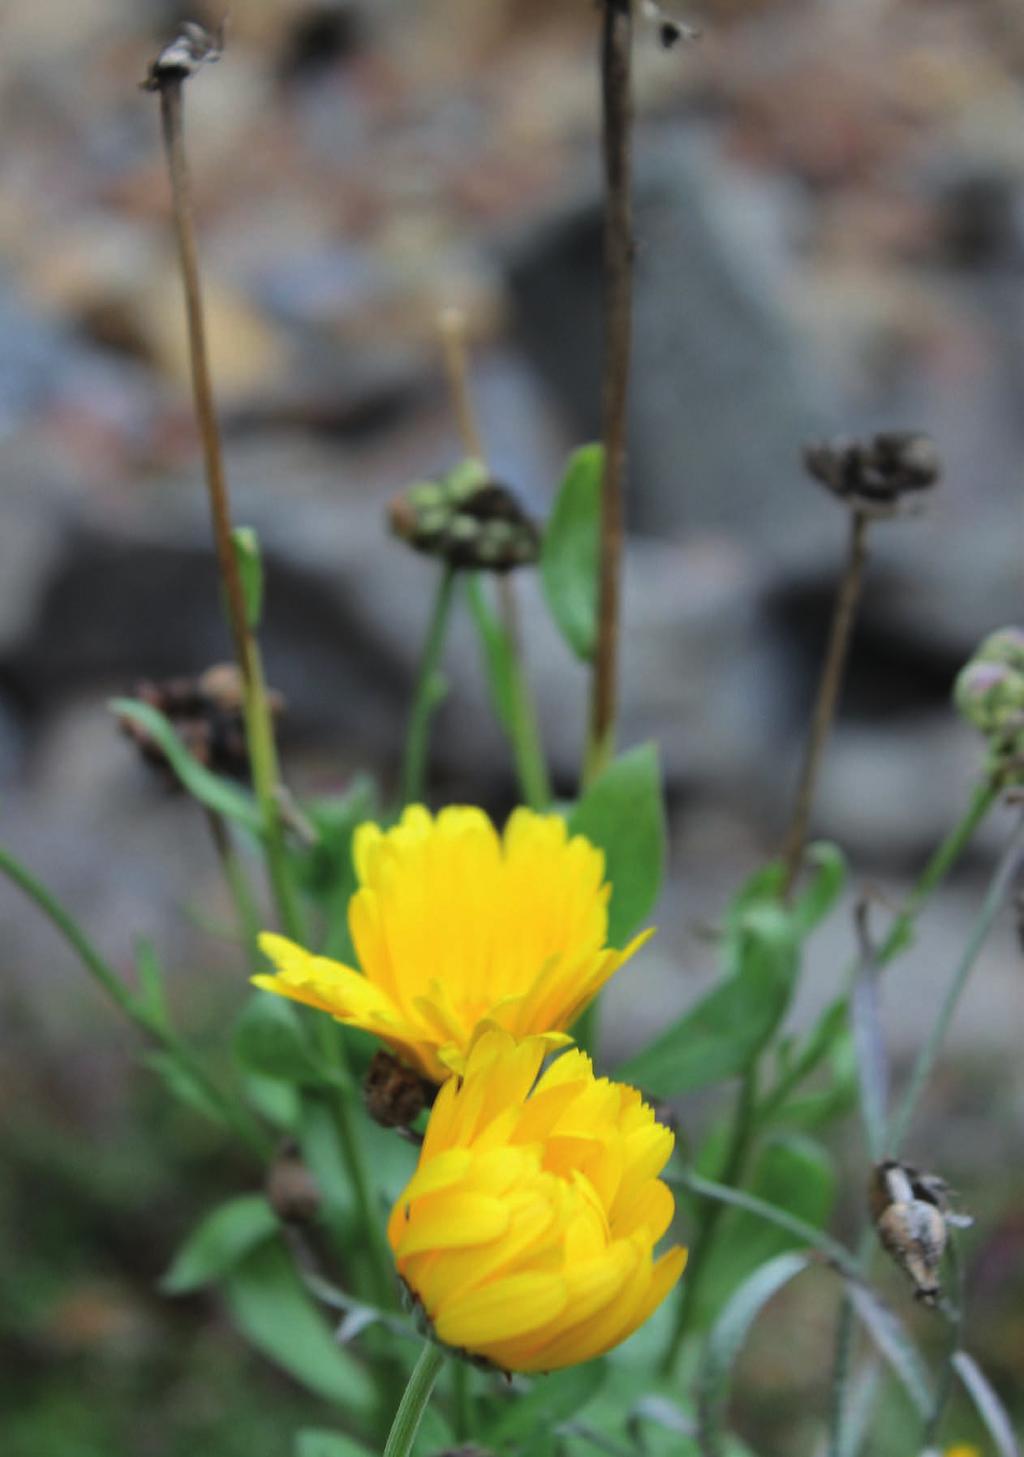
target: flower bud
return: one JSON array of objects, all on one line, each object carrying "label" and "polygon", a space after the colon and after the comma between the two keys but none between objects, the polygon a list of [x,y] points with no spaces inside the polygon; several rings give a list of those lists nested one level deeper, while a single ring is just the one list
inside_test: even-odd
[{"label": "flower bud", "polygon": [[988,739],[993,771],[1006,779],[1017,779],[1024,768],[1024,631],[1010,626],[988,636],[958,676],[954,686],[954,702],[961,714]]},{"label": "flower bud", "polygon": [[421,1075],[387,1051],[380,1049],[375,1054],[367,1070],[363,1083],[364,1101],[371,1118],[383,1127],[407,1129],[414,1123],[426,1106],[433,1091]]},{"label": "flower bud", "polygon": [[391,530],[416,550],[439,557],[455,568],[502,571],[536,562],[539,550],[539,532],[510,489],[491,480],[480,463],[469,461],[439,481],[418,482],[390,503],[388,513]]}]

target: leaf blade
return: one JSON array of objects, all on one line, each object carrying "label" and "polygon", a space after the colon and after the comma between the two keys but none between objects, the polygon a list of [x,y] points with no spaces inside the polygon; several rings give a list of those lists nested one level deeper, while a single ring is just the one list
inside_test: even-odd
[{"label": "leaf blade", "polygon": [[540,568],[542,588],[553,619],[575,655],[585,662],[593,661],[597,636],[598,577],[601,488],[604,452],[599,444],[589,444],[571,454],[541,545]]}]

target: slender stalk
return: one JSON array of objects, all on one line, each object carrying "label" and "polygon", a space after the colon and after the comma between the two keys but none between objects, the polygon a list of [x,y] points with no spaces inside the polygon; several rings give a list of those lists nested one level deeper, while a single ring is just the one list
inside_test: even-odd
[{"label": "slender stalk", "polygon": [[[680,1301],[677,1307],[675,1327],[663,1360],[662,1370],[665,1377],[673,1374],[696,1311],[698,1298],[717,1229],[725,1208],[724,1202],[715,1201],[701,1217],[690,1253]],[[756,1065],[747,1072],[741,1085],[720,1180],[722,1187],[738,1186],[742,1178],[756,1129],[757,1071]]]},{"label": "slender stalk", "polygon": [[628,388],[631,358],[633,274],[632,158],[632,0],[603,0],[600,60],[603,127],[603,155],[606,199],[604,238],[604,300],[605,334],[602,391],[602,440],[604,451],[600,537],[597,645],[592,683],[588,740],[584,768],[584,782],[593,780],[613,755],[616,718],[621,569],[624,537],[624,502]]},{"label": "slender stalk", "polygon": [[736,1208],[753,1215],[786,1231],[816,1250],[838,1270],[850,1279],[858,1279],[862,1276],[855,1257],[852,1252],[819,1229],[779,1207],[744,1191],[707,1179],[690,1169],[672,1180],[702,1198]]},{"label": "slender stalk", "polygon": [[467,1441],[473,1432],[472,1398],[469,1388],[469,1367],[464,1360],[454,1360],[451,1365],[453,1430],[456,1441],[461,1442]]},{"label": "slender stalk", "polygon": [[450,391],[463,447],[468,458],[483,462],[486,458],[469,387],[469,373],[466,337],[465,317],[461,310],[447,307],[441,313],[438,321]]},{"label": "slender stalk", "polygon": [[406,1457],[410,1454],[425,1410],[445,1358],[445,1352],[433,1342],[426,1342],[422,1350],[397,1410],[384,1450],[383,1457]]},{"label": "slender stalk", "polygon": [[[929,1035],[915,1062],[904,1098],[889,1124],[887,1146],[889,1157],[898,1157],[920,1095],[929,1077],[949,1027],[954,1011],[982,947],[1019,871],[1024,843],[1024,820],[1022,816],[997,867],[961,959],[956,968]],[[837,1326],[829,1457],[839,1457],[843,1450],[843,1427],[852,1353],[853,1311],[844,1298]],[[874,1232],[868,1227],[862,1236],[858,1250],[858,1262],[863,1272],[874,1245]],[[982,797],[978,795],[965,821],[977,813]]]},{"label": "slender stalk", "polygon": [[838,589],[824,662],[800,775],[792,819],[783,843],[781,854],[786,866],[783,894],[788,899],[799,871],[823,755],[835,713],[856,610],[860,596],[867,553],[867,535],[870,518],[856,510],[851,517],[850,536],[846,565]]},{"label": "slender stalk", "polygon": [[413,704],[406,739],[401,776],[402,803],[406,805],[420,801],[424,794],[428,753],[430,724],[437,705],[437,676],[452,608],[457,572],[450,566],[445,564],[440,577],[422,654],[414,692]]},{"label": "slender stalk", "polygon": [[299,913],[288,870],[283,835],[275,794],[278,774],[272,722],[258,648],[247,618],[244,592],[232,535],[231,510],[209,364],[190,180],[184,143],[183,116],[183,75],[167,70],[154,77],[159,92],[162,130],[171,189],[174,222],[185,305],[194,406],[201,440],[216,556],[223,586],[228,623],[245,690],[245,717],[254,791],[261,807],[263,841],[269,878],[283,929],[292,936],[299,934]]},{"label": "slender stalk", "polygon": [[998,864],[960,960],[954,972],[929,1034],[915,1061],[904,1096],[890,1124],[888,1135],[889,1157],[897,1157],[904,1143],[919,1098],[929,1078],[948,1031],[955,1011],[983,945],[1020,871],[1024,844],[1024,816],[1022,816]]},{"label": "slender stalk", "polygon": [[[532,809],[541,810],[550,805],[552,796],[540,737],[536,710],[525,669],[525,658],[519,626],[518,605],[514,581],[509,573],[497,576],[502,621],[508,649],[507,658],[512,703],[510,734],[520,788],[526,802]],[[469,366],[464,314],[456,308],[442,310],[439,321],[447,375],[463,447],[468,458],[485,463],[484,447],[469,387]],[[478,597],[482,590],[478,573],[470,577],[467,590]]]},{"label": "slender stalk", "polygon": [[933,1409],[925,1424],[922,1439],[922,1451],[931,1450],[937,1442],[956,1379],[955,1358],[962,1345],[965,1321],[965,1287],[963,1265],[958,1240],[951,1231],[947,1251],[948,1284],[952,1291],[947,1313],[949,1325],[949,1350],[938,1382]]},{"label": "slender stalk", "polygon": [[99,986],[122,1012],[161,1047],[196,1085],[243,1142],[261,1158],[270,1155],[270,1144],[246,1109],[222,1093],[190,1050],[160,1018],[149,1015],[89,939],[71,914],[34,875],[6,850],[0,847],[0,871],[30,899],[63,937]]},{"label": "slender stalk", "polygon": [[[998,790],[990,780],[984,780],[977,787],[964,815],[933,854],[920,877],[904,902],[877,953],[877,964],[879,968],[894,959],[905,946],[915,920],[934,891],[940,886],[968,846],[975,832],[998,797]],[[758,1112],[758,1121],[763,1124],[771,1119],[798,1085],[811,1074],[831,1049],[831,1044],[823,1041],[818,1057],[805,1061],[797,1060],[791,1073],[780,1080],[761,1103]],[[853,962],[844,979],[848,985],[856,974],[857,962]]]},{"label": "slender stalk", "polygon": [[258,950],[259,915],[246,875],[245,870],[223,816],[207,808],[205,815],[223,875],[234,905],[243,941],[251,960],[255,962]]}]

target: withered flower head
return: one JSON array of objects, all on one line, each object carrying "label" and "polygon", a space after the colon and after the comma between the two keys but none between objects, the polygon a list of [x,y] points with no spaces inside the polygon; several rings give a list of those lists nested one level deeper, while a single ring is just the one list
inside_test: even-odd
[{"label": "withered flower head", "polygon": [[883,432],[862,441],[840,438],[807,446],[804,451],[804,463],[808,473],[839,499],[860,513],[877,518],[905,514],[920,509],[923,494],[937,483],[941,474],[941,464],[934,443],[926,435],[910,432]]},{"label": "withered flower head", "polygon": [[433,1097],[436,1090],[413,1069],[385,1049],[379,1049],[371,1061],[364,1079],[363,1090],[366,1107],[372,1119],[383,1127],[407,1129],[412,1125]]},{"label": "withered flower head", "polygon": [[911,1282],[917,1299],[931,1306],[937,1305],[942,1297],[939,1273],[947,1242],[949,1225],[971,1224],[970,1218],[954,1213],[951,1207],[949,1186],[940,1176],[923,1172],[890,1158],[874,1168],[869,1191],[869,1203],[879,1240],[887,1252]]},{"label": "withered flower head", "polygon": [[390,503],[388,513],[391,530],[418,551],[441,558],[452,567],[503,572],[535,562],[539,551],[539,531],[509,488],[490,479],[481,464],[470,460],[440,480],[416,483]]},{"label": "withered flower head", "polygon": [[189,79],[203,64],[219,61],[224,49],[225,28],[223,23],[213,32],[196,23],[189,21],[182,23],[178,34],[159,54],[151,64],[146,77],[141,84],[141,90],[158,91],[165,83]]},{"label": "withered flower head", "polygon": [[[158,681],[143,681],[136,685],[134,697],[157,709],[170,721],[182,742],[196,760],[213,772],[240,779],[248,777],[249,764],[245,733],[241,673],[235,664],[226,663],[214,665],[195,678],[184,676]],[[118,720],[123,733],[137,744],[144,759],[163,773],[170,787],[178,787],[178,780],[159,744],[137,723],[123,717]],[[275,716],[283,712],[284,700],[278,693],[270,693],[267,700]]]}]

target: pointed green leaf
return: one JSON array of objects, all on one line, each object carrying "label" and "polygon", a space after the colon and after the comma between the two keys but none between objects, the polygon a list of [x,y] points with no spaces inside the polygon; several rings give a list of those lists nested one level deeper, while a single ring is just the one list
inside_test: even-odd
[{"label": "pointed green leaf", "polygon": [[700,1379],[700,1427],[704,1443],[702,1450],[719,1451],[721,1444],[721,1431],[733,1367],[747,1339],[750,1329],[765,1305],[789,1282],[810,1266],[811,1258],[804,1254],[786,1253],[778,1256],[754,1272],[735,1292],[713,1326],[707,1341]]},{"label": "pointed green leaf", "polygon": [[323,1071],[311,1049],[299,1016],[292,1005],[273,992],[257,991],[248,1001],[236,1024],[233,1043],[235,1057],[244,1070],[296,1084],[316,1085],[325,1082]]},{"label": "pointed green leaf", "polygon": [[592,661],[596,647],[597,628],[599,546],[603,450],[600,445],[592,444],[578,449],[571,457],[542,541],[540,565],[542,586],[550,612],[573,652],[584,661]]},{"label": "pointed green leaf", "polygon": [[[832,1158],[820,1144],[800,1135],[779,1136],[760,1149],[749,1187],[749,1194],[816,1230],[825,1226],[833,1206],[837,1182]],[[806,1247],[806,1239],[751,1212],[733,1208],[725,1212],[716,1231],[714,1244],[700,1288],[697,1319],[704,1321],[712,1318],[746,1276],[777,1254],[790,1249]]]},{"label": "pointed green leaf", "polygon": [[378,1383],[351,1353],[336,1344],[330,1327],[302,1283],[285,1248],[276,1240],[260,1244],[229,1272],[224,1283],[226,1299],[235,1322],[253,1346],[315,1394],[333,1402],[357,1419],[369,1416],[377,1406]]},{"label": "pointed green leaf", "polygon": [[223,1111],[202,1083],[171,1053],[158,1049],[145,1052],[141,1058],[145,1064],[159,1075],[168,1089],[178,1101],[212,1122],[225,1126]]},{"label": "pointed green leaf", "polygon": [[252,796],[233,783],[214,774],[198,762],[185,746],[167,718],[152,705],[131,699],[113,699],[109,706],[116,715],[135,724],[157,743],[186,791],[207,808],[232,820],[254,833],[260,833],[261,823],[258,807]]},{"label": "pointed green leaf", "polygon": [[609,911],[608,941],[612,945],[621,948],[651,913],[660,889],[666,855],[666,832],[658,751],[652,743],[635,748],[619,757],[590,785],[569,816],[570,833],[583,835],[604,852],[606,876],[612,887]]},{"label": "pointed green leaf", "polygon": [[136,944],[136,967],[140,989],[137,1004],[151,1026],[167,1027],[168,1013],[165,994],[163,969],[153,945],[147,938],[140,938]]},{"label": "pointed green leaf", "polygon": [[276,1233],[279,1223],[264,1196],[252,1194],[238,1197],[222,1205],[206,1217],[187,1239],[160,1282],[160,1289],[167,1295],[183,1295],[208,1285],[225,1274],[255,1247]]},{"label": "pointed green leaf", "polygon": [[743,1073],[774,1033],[789,1003],[799,965],[792,920],[776,907],[762,906],[749,910],[724,949],[732,972],[647,1047],[618,1068],[616,1076],[656,1097],[671,1097]]}]

